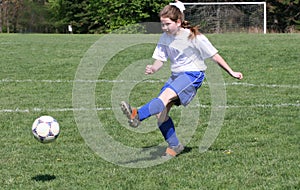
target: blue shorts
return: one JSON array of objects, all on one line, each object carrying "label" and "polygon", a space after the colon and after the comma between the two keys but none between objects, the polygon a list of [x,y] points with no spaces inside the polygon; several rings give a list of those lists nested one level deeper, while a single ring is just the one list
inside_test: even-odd
[{"label": "blue shorts", "polygon": [[167,88],[169,88],[173,89],[176,93],[179,99],[175,100],[174,101],[175,105],[183,105],[185,106],[189,104],[192,100],[196,94],[197,91],[200,87],[205,77],[205,72],[201,71],[192,71],[192,72],[172,73],[172,74],[168,80],[161,89],[160,94]]}]

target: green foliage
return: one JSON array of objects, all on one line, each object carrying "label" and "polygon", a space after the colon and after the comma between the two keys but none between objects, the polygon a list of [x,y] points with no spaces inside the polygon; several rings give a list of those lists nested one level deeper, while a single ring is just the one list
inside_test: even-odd
[{"label": "green foliage", "polygon": [[47,33],[50,33],[54,31],[54,28],[51,22],[49,21],[50,13],[46,6],[43,5],[45,4],[34,3],[30,3],[28,4],[27,5],[27,10],[30,11],[30,18],[29,16],[27,20],[26,18],[27,23],[29,23],[30,29],[31,30],[27,32]]},{"label": "green foliage", "polygon": [[268,26],[272,31],[279,32],[294,32],[297,28],[299,31],[300,27],[300,1],[298,0],[271,0],[266,2],[268,2],[268,14],[267,12],[268,18]]},{"label": "green foliage", "polygon": [[75,33],[107,33],[115,30],[121,27],[134,24],[152,19],[156,16],[161,7],[169,2],[166,0],[157,2],[149,0],[133,0],[129,1],[125,0],[114,1],[106,0],[75,0],[77,1],[69,0],[49,0],[49,7],[53,14],[53,18],[59,31],[65,30],[67,25],[72,24]]},{"label": "green foliage", "polygon": [[50,0],[48,6],[49,10],[53,13],[51,19],[53,21],[58,32],[62,33],[66,33],[67,31],[67,26],[70,25],[75,29],[76,33],[87,33],[89,32],[88,28],[90,24],[90,13],[87,8],[88,6],[88,1],[86,0],[77,0],[73,1],[63,0]]},{"label": "green foliage", "polygon": [[[151,0],[117,0],[113,1],[109,0],[19,0],[2,0],[0,4],[0,32],[22,32],[55,33],[68,33],[67,27],[71,24],[75,33],[109,33],[122,27],[143,22],[159,22],[158,13],[162,7],[174,1],[170,0],[161,0],[157,1]],[[267,0],[267,21],[268,29],[277,32],[292,32],[300,28],[300,0]],[[189,0],[184,1],[185,2],[193,2]]]},{"label": "green foliage", "polygon": [[106,0],[98,1],[100,0],[91,0],[88,10],[92,13],[93,19],[92,17],[93,24],[91,28],[96,28],[92,32],[100,33],[104,33],[111,32],[121,27],[147,21],[153,18],[155,14],[157,20],[157,15],[159,11],[164,5],[168,4],[167,0],[157,2],[149,0],[133,0],[129,1],[125,0],[114,1]]},{"label": "green foliage", "polygon": [[48,19],[50,15],[47,8],[44,4],[46,2],[42,1],[19,0],[7,1],[3,0],[0,4],[0,8],[2,11],[0,15],[0,19],[3,31],[4,32],[13,32],[15,33],[20,32],[25,33],[30,32],[34,32],[43,33],[52,32],[53,27],[52,26]]}]

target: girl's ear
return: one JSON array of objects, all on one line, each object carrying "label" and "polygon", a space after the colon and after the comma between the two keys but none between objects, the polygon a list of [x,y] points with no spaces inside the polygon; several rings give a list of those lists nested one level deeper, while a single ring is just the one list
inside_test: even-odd
[{"label": "girl's ear", "polygon": [[178,27],[181,26],[182,21],[180,20],[182,19],[178,19],[176,23]]}]

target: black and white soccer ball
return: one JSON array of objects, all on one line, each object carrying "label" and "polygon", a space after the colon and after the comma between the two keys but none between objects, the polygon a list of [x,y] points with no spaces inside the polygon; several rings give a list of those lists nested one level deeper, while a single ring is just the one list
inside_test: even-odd
[{"label": "black and white soccer ball", "polygon": [[53,117],[49,116],[41,116],[34,121],[32,125],[32,132],[34,136],[35,139],[42,143],[48,143],[52,142],[56,140],[60,133],[60,127],[58,122]]}]

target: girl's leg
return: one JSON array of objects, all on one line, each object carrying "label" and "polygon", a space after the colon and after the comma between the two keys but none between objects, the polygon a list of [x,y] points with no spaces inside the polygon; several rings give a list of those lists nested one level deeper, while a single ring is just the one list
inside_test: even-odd
[{"label": "girl's leg", "polygon": [[166,88],[159,96],[158,98],[155,98],[150,101],[139,109],[137,110],[140,122],[147,118],[153,115],[156,115],[164,111],[168,103],[169,104],[175,97],[176,99],[177,95],[175,91],[170,88]]},{"label": "girl's leg", "polygon": [[124,114],[127,116],[130,126],[134,127],[138,127],[141,121],[153,115],[156,115],[160,113],[164,110],[165,110],[167,104],[173,100],[175,98],[177,98],[177,93],[176,95],[175,91],[170,88],[165,88],[161,93],[158,98],[155,98],[150,101],[139,109],[135,108],[133,108],[127,103],[123,101],[121,103],[121,108]]},{"label": "girl's leg", "polygon": [[166,107],[166,109],[158,115],[157,114],[158,120],[158,125],[161,132],[164,137],[164,138],[168,144],[168,146],[165,153],[162,156],[162,158],[168,159],[176,156],[181,153],[184,149],[184,147],[179,141],[176,134],[174,124],[171,118],[171,117],[168,116],[168,114],[171,108],[174,103],[172,102],[170,102]]},{"label": "girl's leg", "polygon": [[173,105],[173,102],[170,102],[164,111],[157,115],[158,121],[158,126],[161,132],[169,146],[169,147],[173,147],[178,146],[179,142],[179,141],[176,134],[174,124],[171,118],[171,117],[168,116],[168,114],[170,110]]}]

